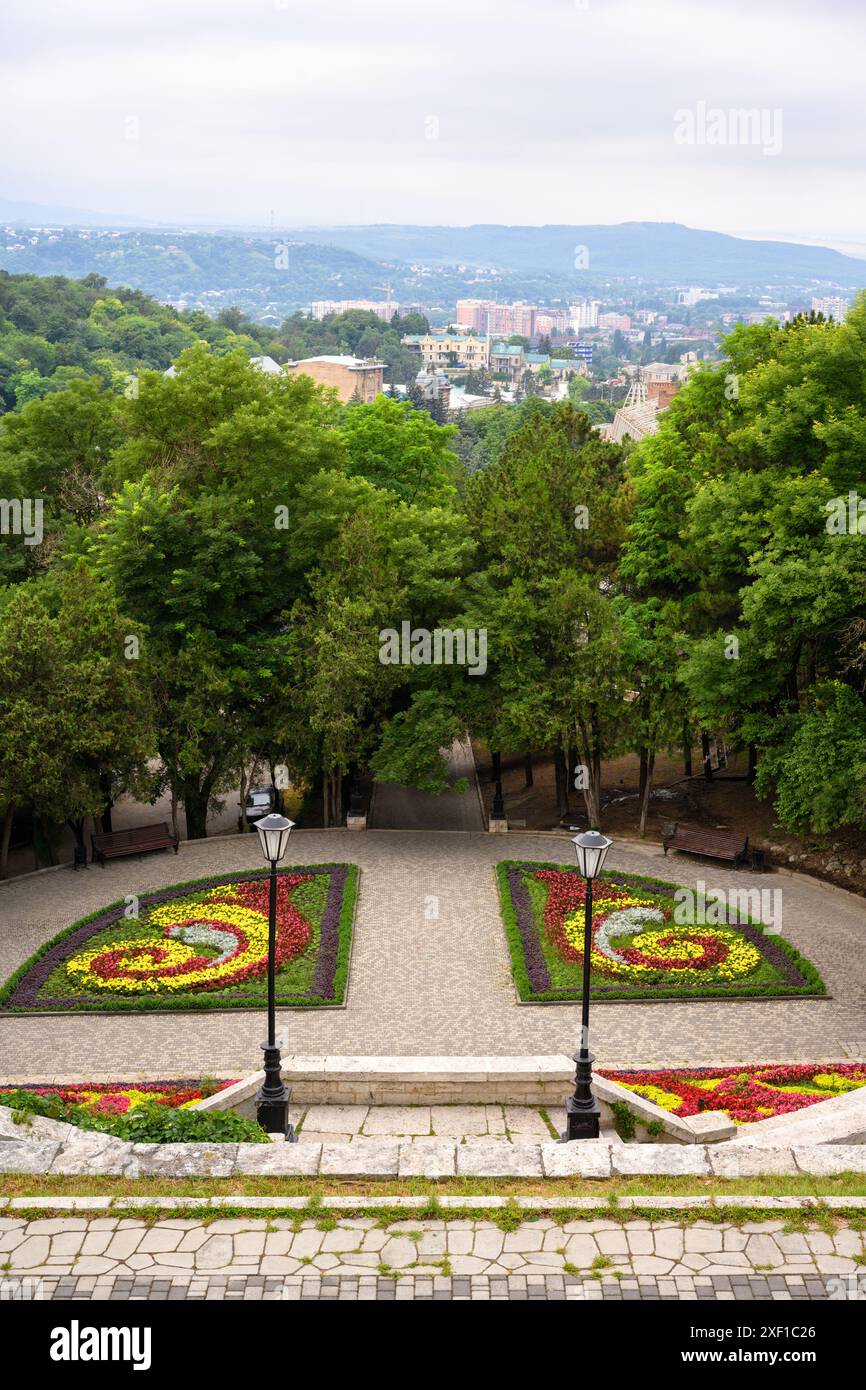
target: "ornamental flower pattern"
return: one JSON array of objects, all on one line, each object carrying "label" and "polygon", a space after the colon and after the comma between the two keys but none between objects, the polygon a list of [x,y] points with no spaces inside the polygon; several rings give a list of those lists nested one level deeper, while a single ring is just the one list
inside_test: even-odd
[{"label": "ornamental flower pattern", "polygon": [[[826,989],[815,967],[778,934],[767,932],[761,922],[741,921],[691,925],[675,921],[677,885],[644,876],[609,870],[594,883],[591,931],[590,985],[593,999],[742,998],[823,995]],[[497,868],[505,929],[519,998],[528,1002],[557,1003],[581,998],[585,921],[585,880],[573,869],[553,864],[505,860]]]},{"label": "ornamental flower pattern", "polygon": [[[651,897],[636,894],[632,888],[602,881],[601,890],[593,899],[591,967],[599,976],[652,979],[660,972],[689,973],[710,981],[733,980],[751,973],[761,962],[761,953],[744,938],[738,928],[693,927],[676,925],[671,919],[671,908],[662,906]],[[567,961],[583,962],[586,888],[584,880],[577,875],[542,869],[534,877],[549,887],[543,920],[551,941]],[[613,948],[612,938],[631,936],[631,944]]]},{"label": "ornamental flower pattern", "polygon": [[[114,993],[131,993],[220,989],[266,971],[268,960],[268,882],[260,881],[220,885],[205,892],[151,909],[149,922],[163,929],[162,936],[113,942],[80,952],[69,960],[65,968],[72,981],[89,990],[109,989]],[[277,896],[276,963],[278,969],[306,946],[310,938],[310,925],[291,901],[292,889],[310,878],[304,874],[286,874],[279,877]],[[212,958],[195,948],[204,945],[220,953]]]},{"label": "ornamental flower pattern", "polygon": [[[253,870],[176,885],[140,897],[138,917],[128,917],[125,900],[76,923],[42,946],[0,989],[0,1006],[11,1012],[74,1010],[91,1011],[261,1007],[265,1001],[269,926],[269,871]],[[341,1003],[346,989],[358,870],[353,864],[311,864],[277,872],[276,956],[278,1004],[319,1006]]]},{"label": "ornamental flower pattern", "polygon": [[866,1063],[814,1063],[771,1066],[624,1071],[604,1070],[600,1073],[678,1116],[687,1117],[708,1111],[722,1111],[738,1124],[752,1123],[774,1116],[788,1114],[866,1085]]}]

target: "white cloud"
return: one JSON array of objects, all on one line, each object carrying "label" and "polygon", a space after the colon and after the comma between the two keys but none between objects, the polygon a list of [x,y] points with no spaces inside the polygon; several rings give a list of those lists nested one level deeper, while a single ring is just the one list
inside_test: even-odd
[{"label": "white cloud", "polygon": [[[522,0],[438,0],[435,6],[409,6],[402,0],[315,0],[69,0],[4,0],[0,54],[0,119],[13,136],[4,142],[4,195],[44,203],[61,203],[163,220],[261,222],[272,207],[278,220],[300,223],[339,221],[510,222],[657,219],[725,229],[783,227],[789,236],[861,239],[866,210],[859,125],[866,28],[857,0],[763,0],[652,0]],[[770,160],[754,147],[677,147],[673,141],[674,112],[701,102],[711,106],[780,108],[785,132],[782,154]],[[428,139],[431,115],[438,121],[438,139]]]}]

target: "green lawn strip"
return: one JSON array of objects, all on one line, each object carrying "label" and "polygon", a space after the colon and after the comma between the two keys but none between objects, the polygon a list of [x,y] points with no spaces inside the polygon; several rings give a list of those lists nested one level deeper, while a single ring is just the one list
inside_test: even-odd
[{"label": "green lawn strip", "polygon": [[[340,1004],[345,998],[358,879],[357,865],[331,863],[293,866],[288,873],[344,867],[347,871],[339,921],[339,940],[333,994],[326,998],[308,994],[321,944],[321,924],[330,884],[328,876],[317,874],[294,890],[293,901],[309,920],[312,934],[304,951],[276,972],[277,1004],[310,1007]],[[254,978],[231,986],[232,999],[219,990],[192,991],[165,997],[145,996],[108,997],[78,990],[69,982],[64,962],[53,971],[39,991],[39,998],[62,997],[70,1001],[69,1012],[159,1012],[166,1011],[259,1008],[267,1001],[262,979]],[[18,983],[48,950],[88,923],[115,909],[120,911],[128,904],[125,898],[109,904],[80,919],[41,945],[13,974],[0,989],[0,1008],[7,1004]],[[167,886],[172,891],[192,890],[267,876],[267,871],[241,870],[222,876],[210,876]],[[147,921],[123,920],[122,925],[125,939],[153,936],[154,929]],[[119,924],[115,922],[88,940],[87,947],[110,943],[116,937]],[[40,1010],[11,1008],[6,1012],[32,1015]],[[210,948],[202,946],[202,954],[210,954]]]},{"label": "green lawn strip", "polygon": [[[668,984],[664,970],[640,984],[615,983],[595,972],[591,975],[592,997],[596,1002],[654,999],[785,997],[825,994],[826,988],[816,968],[782,937],[774,934],[773,941],[793,962],[803,977],[804,985],[791,985],[781,980],[777,967],[763,958],[749,976],[732,986],[708,984]],[[541,992],[532,989],[525,963],[522,940],[508,880],[508,869],[520,867],[527,861],[501,861],[496,868],[503,921],[511,959],[513,975],[520,999],[530,1002],[567,1002],[581,998],[582,968],[579,963],[564,960],[549,938],[542,921],[549,887],[529,876],[524,876],[540,946],[551,981],[551,988]],[[660,907],[674,906],[673,894],[680,885],[637,874],[617,871],[603,876],[601,883],[625,885],[661,897]],[[532,871],[542,869],[560,872],[574,872],[566,865],[532,861]],[[748,923],[766,933],[765,924],[749,917]],[[630,937],[613,938],[613,946],[628,944]]]},{"label": "green lawn strip", "polygon": [[[700,1178],[686,1175],[593,1179],[493,1179],[464,1177],[441,1179],[356,1179],[286,1178],[274,1176],[242,1176],[227,1178],[149,1178],[131,1179],[84,1175],[72,1176],[45,1174],[0,1174],[0,1196],[41,1198],[54,1196],[141,1197],[143,1202],[160,1197],[226,1198],[236,1196],[276,1197],[377,1196],[436,1196],[477,1197],[481,1196],[594,1197],[613,1204],[624,1196],[659,1197],[696,1196],[707,1199],[746,1196],[759,1204],[762,1197],[866,1197],[866,1175],[849,1173],[819,1178],[811,1174],[771,1175],[747,1179]],[[708,1205],[695,1208],[698,1218],[711,1209]]]}]

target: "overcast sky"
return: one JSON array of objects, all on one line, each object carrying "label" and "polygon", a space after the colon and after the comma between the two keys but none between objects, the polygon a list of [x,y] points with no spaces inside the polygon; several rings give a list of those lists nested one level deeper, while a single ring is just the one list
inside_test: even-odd
[{"label": "overcast sky", "polygon": [[[167,221],[295,224],[674,221],[741,234],[816,241],[866,250],[866,188],[863,128],[866,17],[862,0],[425,0],[2,0],[0,26],[1,197]],[[676,142],[677,112],[699,113],[699,102],[708,109],[757,108],[767,111],[764,142],[715,145]]]}]

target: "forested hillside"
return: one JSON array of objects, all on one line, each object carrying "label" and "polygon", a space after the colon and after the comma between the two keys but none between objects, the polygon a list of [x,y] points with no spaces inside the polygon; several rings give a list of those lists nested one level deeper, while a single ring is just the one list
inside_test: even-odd
[{"label": "forested hillside", "polygon": [[249,356],[267,354],[279,361],[325,353],[348,352],[381,357],[388,367],[385,380],[403,383],[414,378],[419,362],[400,345],[401,334],[426,330],[426,320],[416,315],[386,324],[373,313],[356,311],[317,322],[296,313],[277,330],[247,320],[240,310],[231,306],[214,318],[201,311],[177,312],[137,290],[109,286],[103,277],[94,274],[71,281],[60,276],[12,275],[0,270],[0,413],[25,406],[30,401],[63,389],[73,381],[94,377],[116,393],[129,389],[129,376],[145,369],[166,370],[185,348],[204,340],[217,355],[239,349]]}]

